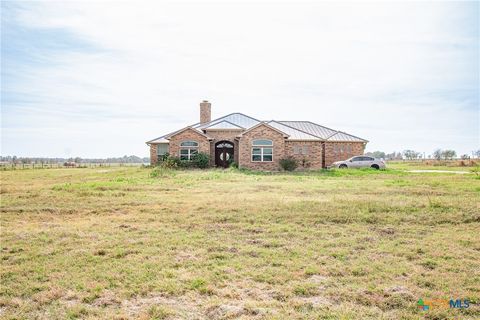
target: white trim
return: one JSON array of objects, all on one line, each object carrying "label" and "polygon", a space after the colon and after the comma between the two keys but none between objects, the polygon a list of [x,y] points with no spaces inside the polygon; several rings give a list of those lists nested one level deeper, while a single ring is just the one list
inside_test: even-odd
[{"label": "white trim", "polygon": [[[262,163],[265,162],[273,162],[274,160],[273,153],[273,146],[269,146],[252,146],[251,149],[251,155],[250,162]],[[271,149],[272,151],[271,156],[273,160],[269,160],[265,161],[264,158],[264,154],[263,150],[264,148]],[[256,156],[260,155],[260,161],[256,160],[253,160],[253,149],[260,149],[260,154],[255,154]],[[270,154],[266,154],[269,155],[270,155]]]},{"label": "white trim", "polygon": [[[273,140],[266,138],[259,138],[257,139],[253,139],[252,142],[252,147],[273,147],[273,144],[274,146]],[[268,144],[262,145],[261,144],[257,145],[254,144],[254,141],[258,141],[259,140],[264,140],[271,141],[272,144]]]},{"label": "white trim", "polygon": [[[197,155],[198,153],[198,147],[181,147],[179,150],[179,156],[180,160],[187,161],[192,161],[192,150],[195,150]],[[188,150],[187,159],[182,159],[182,155],[181,151],[183,150]]]},{"label": "white trim", "polygon": [[[197,148],[199,147],[199,143],[197,141],[193,140],[184,140],[180,142],[179,146],[182,148],[182,147],[184,148],[188,147],[189,148]],[[193,142],[197,144],[196,146],[182,146],[183,142],[184,143],[187,142]]]}]

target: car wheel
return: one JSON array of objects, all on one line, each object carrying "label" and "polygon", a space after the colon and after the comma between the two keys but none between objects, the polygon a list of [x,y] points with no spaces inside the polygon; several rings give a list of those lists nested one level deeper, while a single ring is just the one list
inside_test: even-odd
[{"label": "car wheel", "polygon": [[349,167],[345,164],[342,164],[338,167],[341,169],[345,169]]},{"label": "car wheel", "polygon": [[371,168],[378,170],[379,168],[380,167],[376,164],[372,164],[374,165],[371,165]]}]

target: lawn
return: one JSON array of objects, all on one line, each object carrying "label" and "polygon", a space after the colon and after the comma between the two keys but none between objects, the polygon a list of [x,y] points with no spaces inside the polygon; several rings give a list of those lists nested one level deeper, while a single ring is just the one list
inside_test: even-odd
[{"label": "lawn", "polygon": [[[480,180],[473,174],[427,173],[409,173],[401,165],[385,171],[365,170],[341,170],[324,172],[264,174],[234,170],[178,171],[120,167],[102,168],[18,170],[1,172],[1,263],[0,318],[11,319],[218,319],[235,318],[258,319],[479,319],[480,312]],[[466,309],[434,307],[427,311],[418,310],[417,301],[421,299],[469,299],[470,307]]]}]

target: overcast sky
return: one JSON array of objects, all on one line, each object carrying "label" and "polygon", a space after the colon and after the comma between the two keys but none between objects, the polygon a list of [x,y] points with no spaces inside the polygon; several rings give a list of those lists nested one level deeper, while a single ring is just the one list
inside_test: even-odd
[{"label": "overcast sky", "polygon": [[211,100],[213,118],[238,111],[262,120],[309,120],[368,139],[367,150],[398,151],[413,149],[429,154],[436,148],[453,148],[461,155],[480,148],[479,71],[479,2],[332,3],[240,3],[211,2],[200,4],[181,4],[139,1],[19,2],[2,1],[2,66],[1,75],[2,155],[79,157],[100,157],[130,155],[148,156],[146,141],[198,121],[200,100]]}]

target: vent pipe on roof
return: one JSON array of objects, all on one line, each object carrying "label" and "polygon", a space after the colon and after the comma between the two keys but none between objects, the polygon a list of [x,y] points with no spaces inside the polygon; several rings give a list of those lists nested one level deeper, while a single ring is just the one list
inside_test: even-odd
[{"label": "vent pipe on roof", "polygon": [[207,100],[203,100],[200,104],[200,123],[203,124],[211,121],[211,103]]}]

